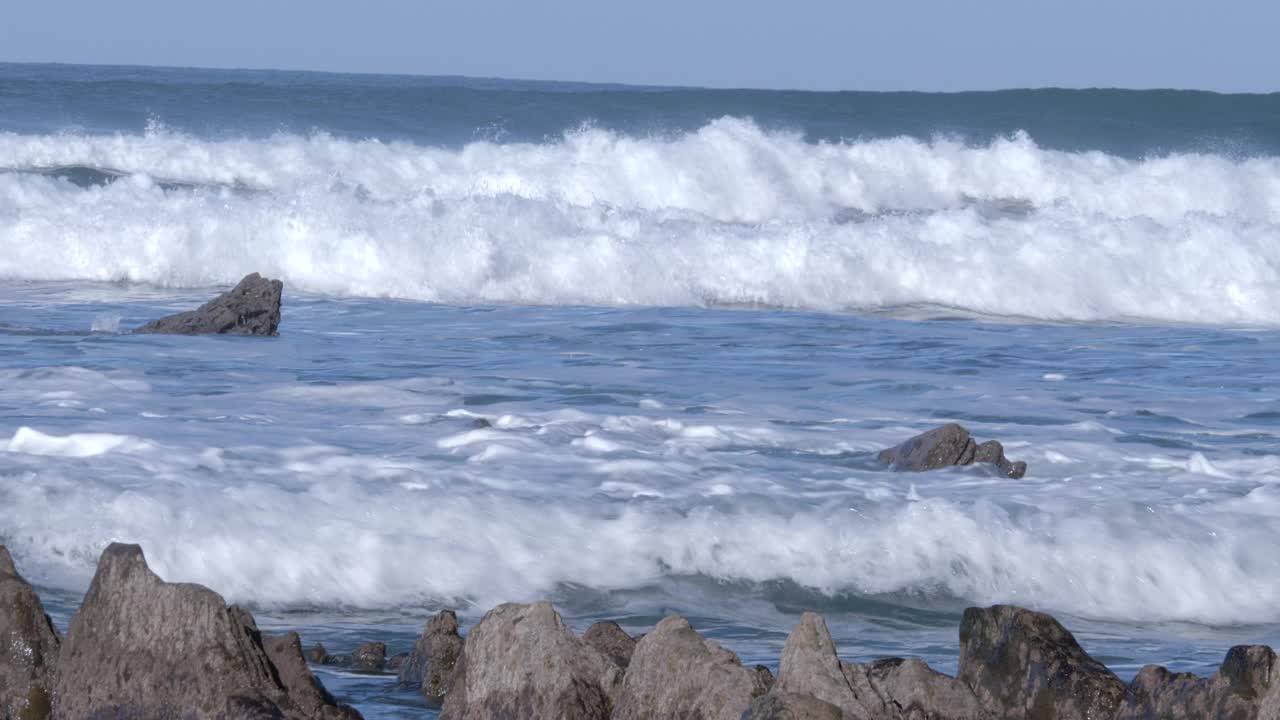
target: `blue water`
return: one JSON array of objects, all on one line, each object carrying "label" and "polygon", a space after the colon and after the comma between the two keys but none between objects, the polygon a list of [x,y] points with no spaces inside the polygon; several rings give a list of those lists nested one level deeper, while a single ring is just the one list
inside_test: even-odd
[{"label": "blue water", "polygon": [[[773,665],[801,610],[824,612],[847,658],[910,654],[953,672],[962,608],[1006,601],[1056,613],[1091,651],[1126,678],[1147,661],[1208,673],[1233,643],[1280,641],[1280,389],[1280,167],[1276,97],[1106,91],[1038,91],[949,95],[735,92],[311,74],[0,65],[0,538],[64,624],[110,540],[139,542],[163,578],[200,582],[251,608],[267,629],[295,628],[338,653],[373,639],[405,652],[428,614],[453,606],[471,623],[496,602],[550,597],[578,630],[607,617],[639,633],[673,610],[750,661]],[[286,281],[280,338],[129,336],[130,326],[198,304],[251,270]],[[946,421],[959,421],[1031,467],[1019,482],[973,467],[909,476],[879,467],[875,452]],[[322,671],[324,682],[371,717],[423,717],[424,709],[386,677]]]}]

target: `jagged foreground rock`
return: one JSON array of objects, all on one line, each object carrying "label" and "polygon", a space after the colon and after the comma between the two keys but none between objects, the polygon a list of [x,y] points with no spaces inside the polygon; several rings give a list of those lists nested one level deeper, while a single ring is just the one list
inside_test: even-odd
[{"label": "jagged foreground rock", "polygon": [[0,544],[0,718],[16,720],[43,720],[50,717],[52,692],[56,677],[55,665],[62,640],[51,622],[34,590],[17,572],[7,548]]},{"label": "jagged foreground rock", "polygon": [[228,607],[219,595],[199,585],[166,583],[150,570],[138,545],[113,544],[105,550],[82,606],[72,619],[59,656],[52,714],[59,720],[122,718],[137,720],[177,718],[322,718],[326,720],[353,720],[360,717],[353,709],[335,704],[306,668],[297,639],[288,636],[265,644],[250,613],[236,606]]},{"label": "jagged foreground rock", "polygon": [[228,334],[274,336],[278,331],[283,283],[279,280],[266,279],[254,272],[243,278],[232,290],[216,297],[196,310],[175,314],[148,323],[136,329],[134,333],[157,334]]},{"label": "jagged foreground rock", "polygon": [[964,427],[953,422],[918,435],[893,448],[883,450],[878,456],[880,461],[891,465],[900,470],[919,472],[959,465],[969,465],[976,462],[993,464],[1008,477],[1016,479],[1024,476],[1027,468],[1025,462],[1012,462],[1004,456],[1003,446],[997,441],[990,441],[978,444]]},{"label": "jagged foreground rock", "polygon": [[440,720],[489,720],[499,718],[609,720],[621,680],[620,668],[575,635],[564,623],[548,601],[528,605],[504,604],[492,609],[467,635],[460,662],[448,685]]}]

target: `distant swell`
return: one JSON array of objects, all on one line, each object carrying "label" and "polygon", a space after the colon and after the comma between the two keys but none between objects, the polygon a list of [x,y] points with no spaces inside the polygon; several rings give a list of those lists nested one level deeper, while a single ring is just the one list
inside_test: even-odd
[{"label": "distant swell", "polygon": [[925,303],[992,315],[1065,320],[1149,320],[1222,324],[1280,324],[1280,159],[1184,154],[1133,161],[1104,154],[1049,151],[1022,135],[975,147],[948,140],[897,139],[815,144],[789,134],[764,131],[748,120],[726,117],[689,134],[641,138],[587,127],[542,144],[474,143],[460,149],[282,134],[265,140],[208,141],[156,129],[143,135],[0,135],[0,279],[125,280],[186,287],[227,283],[252,270],[280,276],[293,288],[310,292],[432,301],[551,304],[748,305],[825,310],[872,309]]}]

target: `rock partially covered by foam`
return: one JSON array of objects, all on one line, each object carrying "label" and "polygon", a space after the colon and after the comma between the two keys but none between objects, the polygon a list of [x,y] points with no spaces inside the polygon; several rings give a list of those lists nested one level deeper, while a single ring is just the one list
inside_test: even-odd
[{"label": "rock partially covered by foam", "polygon": [[0,717],[15,720],[44,720],[50,717],[52,693],[56,676],[56,665],[61,639],[33,589],[18,573],[6,547],[0,544]]},{"label": "rock partially covered by foam", "polygon": [[1025,462],[1012,462],[1004,456],[1003,446],[996,440],[978,444],[964,427],[958,424],[950,423],[923,433],[908,440],[896,447],[883,450],[878,456],[880,461],[891,465],[900,470],[920,472],[958,465],[969,465],[976,462],[993,464],[1007,476],[1014,479],[1023,477],[1027,469]]},{"label": "rock partially covered by foam", "polygon": [[530,720],[607,720],[611,717],[620,673],[614,664],[572,632],[547,601],[533,604],[503,604],[490,611],[467,635],[461,660],[449,683],[441,715],[441,720],[491,720],[497,718],[520,718]]},{"label": "rock partially covered by foam", "polygon": [[1152,717],[1167,720],[1198,720],[1202,718],[1222,718],[1234,720],[1257,720],[1280,718],[1280,670],[1275,652],[1267,646],[1236,646],[1229,650],[1218,672],[1208,678],[1201,678],[1189,673],[1173,673],[1162,667],[1151,665],[1142,668],[1130,685],[1128,696],[1116,720],[1145,720]]},{"label": "rock partially covered by foam", "polygon": [[647,720],[651,718],[702,718],[706,720],[739,720],[754,699],[768,692],[772,679],[765,670],[744,667],[736,655],[699,635],[684,618],[674,615],[663,619],[654,631],[644,636],[636,646],[626,673],[614,720]]},{"label": "rock partially covered by foam", "polygon": [[835,707],[845,718],[881,718],[894,720],[912,718],[952,718],[956,720],[982,720],[991,717],[970,689],[955,679],[934,671],[921,661],[890,658],[863,664],[849,663],[839,660],[834,642],[823,618],[815,613],[805,613],[787,641],[779,668],[779,675],[771,694],[779,695],[777,702],[756,704],[752,710],[760,717],[800,717],[798,708],[811,707],[818,713],[826,704]]},{"label": "rock partially covered by foam", "polygon": [[400,684],[406,687],[418,687],[430,705],[438,705],[442,700],[449,680],[463,651],[464,641],[459,632],[459,625],[455,612],[445,609],[428,620],[412,651],[400,666],[398,675]]},{"label": "rock partially covered by foam", "polygon": [[960,633],[961,652],[957,679],[974,691],[983,707],[990,708],[999,720],[1021,720],[1025,718],[1051,718],[1055,720],[1092,720],[1114,718],[1126,695],[1126,687],[1113,673],[1086,653],[1066,629],[1052,617],[1018,607],[997,605],[989,608],[969,608],[964,613]]},{"label": "rock partially covered by foam", "polygon": [[273,336],[278,333],[283,285],[282,281],[263,278],[257,273],[251,273],[243,278],[233,289],[211,300],[197,309],[161,318],[138,328],[133,332],[155,334],[227,334]]},{"label": "rock partially covered by foam", "polygon": [[236,606],[228,607],[219,595],[199,585],[166,583],[150,570],[139,546],[114,543],[105,550],[81,608],[72,619],[59,658],[52,713],[61,720],[126,717],[138,720],[170,718],[316,718],[353,720],[360,714],[315,691],[317,684],[302,660],[300,646],[289,640],[273,644],[274,653],[268,651],[250,613]]}]

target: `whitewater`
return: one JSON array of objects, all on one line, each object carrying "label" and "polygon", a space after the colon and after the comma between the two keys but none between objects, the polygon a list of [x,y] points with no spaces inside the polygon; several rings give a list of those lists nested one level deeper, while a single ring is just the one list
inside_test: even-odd
[{"label": "whitewater", "polygon": [[476,142],[454,149],[313,134],[210,142],[157,128],[137,135],[0,135],[0,240],[6,248],[0,275],[19,279],[125,281],[186,288],[231,283],[252,270],[280,277],[297,289],[340,296],[384,297],[432,302],[676,306],[753,306],[841,311],[932,305],[990,315],[1057,320],[1123,320],[1274,325],[1280,318],[1280,160],[1179,154],[1141,160],[1040,149],[1025,133],[973,147],[954,141],[905,138],[810,144],[795,134],[764,131],[748,119],[726,117],[669,138],[634,137],[587,127],[540,144]]},{"label": "whitewater", "polygon": [[[686,90],[432,78],[0,64],[0,537],[64,628],[108,542],[139,542],[161,577],[204,584],[253,610],[266,629],[294,629],[340,653],[370,639],[407,651],[426,616],[450,606],[469,624],[494,603],[552,598],[575,629],[608,618],[637,633],[674,611],[749,661],[775,666],[800,611],[822,611],[849,660],[907,654],[954,671],[957,622],[966,605],[1015,603],[1056,614],[1092,653],[1125,678],[1146,662],[1208,673],[1233,643],[1280,643],[1280,212],[1280,98],[1152,91],[1019,91],[947,95]],[[202,303],[250,271],[284,280],[280,338],[131,336],[131,327]],[[907,476],[879,465],[876,452],[943,422],[959,422],[1030,467],[1016,482],[977,466]],[[321,670],[325,683],[371,718],[422,717],[420,701],[385,678]]]}]

